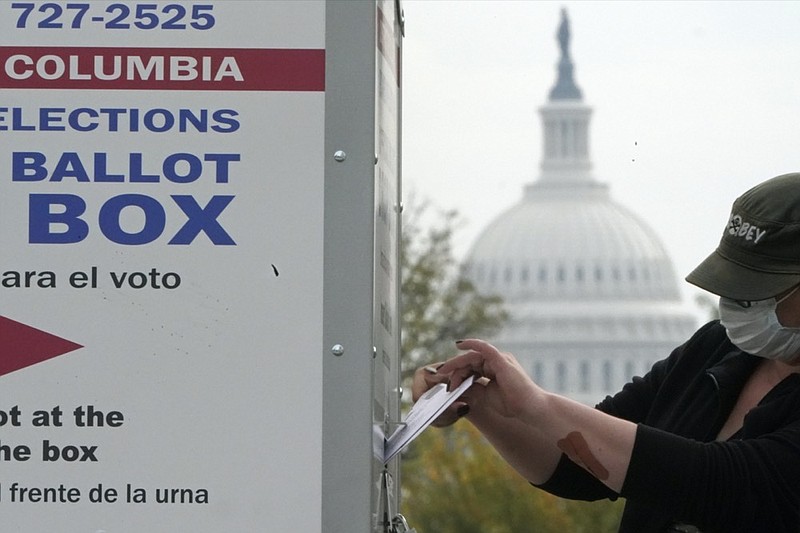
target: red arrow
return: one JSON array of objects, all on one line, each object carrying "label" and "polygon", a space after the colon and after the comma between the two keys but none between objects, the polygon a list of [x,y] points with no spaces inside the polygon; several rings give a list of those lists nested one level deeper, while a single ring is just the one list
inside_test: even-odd
[{"label": "red arrow", "polygon": [[0,316],[0,376],[4,375],[75,350],[83,346],[2,316]]}]

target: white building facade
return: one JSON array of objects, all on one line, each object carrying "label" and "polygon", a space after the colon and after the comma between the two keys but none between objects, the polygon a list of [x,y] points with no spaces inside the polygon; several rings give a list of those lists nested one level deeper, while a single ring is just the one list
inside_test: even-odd
[{"label": "white building facade", "polygon": [[511,316],[507,326],[492,341],[504,350],[514,353],[532,376],[543,387],[591,405],[620,389],[632,376],[644,374],[654,362],[666,356],[696,329],[696,319],[682,303],[674,268],[658,236],[635,213],[612,200],[608,185],[595,180],[591,172],[589,124],[591,112],[573,78],[573,67],[569,52],[569,24],[564,11],[558,35],[561,51],[557,81],[540,113],[543,127],[543,154],[538,179],[526,186],[521,200],[490,223],[475,241],[465,260],[466,273],[483,293],[501,295]]}]

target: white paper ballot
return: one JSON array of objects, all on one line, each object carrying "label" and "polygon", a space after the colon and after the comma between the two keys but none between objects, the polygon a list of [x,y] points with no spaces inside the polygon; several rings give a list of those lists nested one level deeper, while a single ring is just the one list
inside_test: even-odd
[{"label": "white paper ballot", "polygon": [[408,413],[404,421],[392,435],[386,439],[384,447],[384,464],[389,461],[408,444],[412,441],[427,427],[450,405],[470,387],[473,382],[474,377],[470,376],[455,389],[448,392],[444,383],[437,384],[421,396]]}]

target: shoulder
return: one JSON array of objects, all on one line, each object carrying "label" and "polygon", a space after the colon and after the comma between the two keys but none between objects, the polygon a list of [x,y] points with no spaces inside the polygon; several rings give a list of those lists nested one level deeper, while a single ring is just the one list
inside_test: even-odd
[{"label": "shoulder", "polygon": [[753,356],[748,356],[739,350],[728,340],[725,328],[716,321],[712,321],[699,328],[692,336],[663,359],[656,362],[644,376],[632,378],[616,395],[608,397],[596,406],[601,410],[618,417],[633,421],[644,421],[655,402],[673,403],[676,396],[695,386],[704,386],[702,382],[709,370],[722,363],[727,367],[730,360],[742,360]]},{"label": "shoulder", "polygon": [[713,320],[700,327],[685,343],[675,349],[665,362],[669,367],[680,364],[707,368],[734,354],[744,354],[728,338],[725,328],[717,320]]},{"label": "shoulder", "polygon": [[690,338],[685,345],[689,348],[706,348],[718,345],[724,346],[729,349],[735,349],[735,347],[728,338],[725,328],[721,325],[719,320],[712,320],[699,328]]}]

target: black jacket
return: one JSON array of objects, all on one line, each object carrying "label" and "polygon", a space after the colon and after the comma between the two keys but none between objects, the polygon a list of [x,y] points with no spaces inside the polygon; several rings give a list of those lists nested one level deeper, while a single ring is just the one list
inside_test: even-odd
[{"label": "black jacket", "polygon": [[[800,533],[800,374],[791,375],[775,386],[745,418],[742,429],[725,442],[714,441],[734,405],[743,386],[760,361],[757,357],[744,353],[730,343],[723,327],[716,321],[704,326],[666,359],[656,363],[647,375],[635,378],[613,397],[608,397],[596,407],[603,411],[639,424],[628,472],[620,495],[627,499],[620,529],[621,533],[662,533],[673,523],[693,524],[705,533],[720,532]],[[541,488],[563,497],[587,500],[618,497],[615,493],[563,456],[555,473]]]}]

